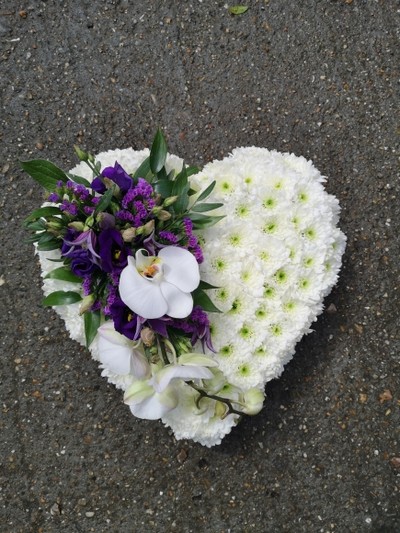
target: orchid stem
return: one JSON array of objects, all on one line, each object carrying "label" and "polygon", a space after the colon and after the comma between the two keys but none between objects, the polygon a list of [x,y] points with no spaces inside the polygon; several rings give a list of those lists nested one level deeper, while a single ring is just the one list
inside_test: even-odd
[{"label": "orchid stem", "polygon": [[186,383],[189,385],[197,391],[200,395],[196,403],[198,404],[201,400],[204,396],[205,397],[218,401],[225,403],[227,405],[228,411],[225,416],[229,415],[230,414],[236,414],[242,416],[243,416],[244,413],[235,409],[232,405],[231,401],[225,398],[215,395],[209,394],[199,387],[195,385],[192,381],[190,381]]}]

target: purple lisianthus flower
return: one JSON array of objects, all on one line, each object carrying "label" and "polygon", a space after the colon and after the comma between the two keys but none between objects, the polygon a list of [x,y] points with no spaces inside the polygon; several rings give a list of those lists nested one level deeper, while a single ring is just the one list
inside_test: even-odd
[{"label": "purple lisianthus flower", "polygon": [[102,171],[100,176],[96,177],[91,183],[92,189],[101,194],[103,194],[107,189],[104,183],[103,178],[107,178],[115,183],[119,188],[124,195],[131,187],[132,189],[134,183],[132,178],[128,175],[121,165],[116,161],[114,167],[107,167]]},{"label": "purple lisianthus flower", "polygon": [[104,271],[109,273],[116,272],[121,272],[127,264],[127,258],[129,254],[129,250],[125,245],[120,232],[113,228],[109,228],[102,231],[99,235],[98,239],[99,247],[99,251],[101,259],[101,266]]},{"label": "purple lisianthus flower", "polygon": [[115,297],[112,303],[109,307],[109,311],[114,323],[115,330],[128,338],[132,340],[138,340],[145,319],[132,312],[122,301],[119,297]]},{"label": "purple lisianthus flower", "polygon": [[72,260],[70,266],[71,270],[74,274],[83,278],[88,276],[98,269],[97,264],[93,263],[92,259],[88,250],[81,249],[74,251]]}]

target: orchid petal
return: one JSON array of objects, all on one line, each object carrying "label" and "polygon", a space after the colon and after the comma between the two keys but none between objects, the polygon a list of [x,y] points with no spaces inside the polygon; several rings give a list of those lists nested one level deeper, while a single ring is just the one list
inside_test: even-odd
[{"label": "orchid petal", "polygon": [[154,420],[162,418],[166,414],[177,406],[178,402],[177,392],[169,390],[160,395],[156,394],[139,404],[135,405],[130,405],[130,409],[133,415],[142,419]]},{"label": "orchid petal", "polygon": [[184,353],[179,358],[179,364],[182,365],[203,366],[204,367],[215,367],[219,366],[217,362],[211,357],[204,355],[196,353]]},{"label": "orchid petal", "polygon": [[166,302],[167,308],[165,313],[174,318],[184,318],[188,316],[191,312],[193,308],[193,298],[189,293],[183,292],[175,286],[167,282],[163,281],[159,286],[161,293]]},{"label": "orchid petal", "polygon": [[149,385],[147,381],[137,381],[131,385],[125,393],[124,400],[130,407],[132,413],[139,418],[153,420],[160,418],[165,414],[176,407],[178,402],[178,396],[176,391],[171,387],[160,394],[156,393],[153,388]]},{"label": "orchid petal", "polygon": [[134,405],[139,404],[154,394],[154,388],[150,385],[147,380],[139,380],[132,383],[125,392],[124,397],[124,403],[129,405],[133,404]]},{"label": "orchid petal", "polygon": [[158,284],[146,279],[140,275],[136,267],[135,261],[132,257],[128,257],[128,265],[122,270],[120,278],[119,290],[122,301],[134,312],[140,316],[147,319],[159,318],[167,312],[168,306],[162,294]]},{"label": "orchid petal", "polygon": [[150,366],[146,357],[139,349],[135,349],[138,344],[133,342],[129,339],[115,330],[112,322],[107,322],[98,329],[99,337],[99,358],[101,363],[114,373],[124,375],[131,374],[138,378],[143,378],[148,376],[150,372]]},{"label": "orchid petal", "polygon": [[159,251],[158,257],[162,257],[164,264],[163,272],[165,280],[187,293],[194,291],[198,286],[200,281],[199,266],[193,254],[186,250],[175,246],[168,246]]},{"label": "orchid petal", "polygon": [[131,341],[125,336],[116,331],[112,321],[108,321],[98,328],[98,332],[101,338],[107,339],[110,342],[116,345],[127,346],[131,346]]},{"label": "orchid petal", "polygon": [[133,350],[131,360],[131,372],[136,378],[141,379],[149,377],[150,373],[150,366],[148,361],[145,355],[138,350]]},{"label": "orchid petal", "polygon": [[165,390],[168,386],[171,380],[176,378],[193,379],[209,379],[213,377],[212,371],[204,367],[176,365],[167,365],[159,371],[153,378],[154,389],[159,393]]},{"label": "orchid petal", "polygon": [[[132,348],[128,344],[116,343],[110,340],[111,335],[105,335],[99,331],[100,334],[98,343],[99,351],[99,359],[102,364],[113,373],[121,375],[129,374],[131,370]],[[120,337],[124,337],[121,334]],[[117,335],[120,335],[116,332]]]}]

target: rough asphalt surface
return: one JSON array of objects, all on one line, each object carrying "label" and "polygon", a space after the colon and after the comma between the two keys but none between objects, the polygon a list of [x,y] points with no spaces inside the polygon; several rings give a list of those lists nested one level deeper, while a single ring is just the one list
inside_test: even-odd
[{"label": "rough asphalt surface", "polygon": [[[399,139],[397,108],[399,2],[394,0],[246,1],[248,12],[234,18],[222,1],[32,0],[21,2],[0,0],[1,171],[1,247],[0,288],[1,320],[0,529],[1,533],[172,532],[184,533],[301,532],[367,532],[394,533],[400,531],[399,240],[399,187],[395,155]],[[185,441],[177,442],[163,424],[134,419],[118,391],[106,383],[87,351],[70,340],[54,310],[41,308],[40,270],[31,245],[25,243],[21,220],[42,201],[42,189],[18,168],[18,159],[49,158],[66,170],[74,165],[74,143],[94,153],[116,147],[143,148],[150,143],[158,125],[164,129],[171,151],[198,165],[226,155],[236,146],[257,145],[306,156],[329,178],[327,188],[342,204],[341,226],[349,239],[339,284],[325,301],[326,311],[320,316],[313,333],[302,341],[280,380],[267,384],[267,406],[257,417],[245,420],[217,447],[210,449]]]}]

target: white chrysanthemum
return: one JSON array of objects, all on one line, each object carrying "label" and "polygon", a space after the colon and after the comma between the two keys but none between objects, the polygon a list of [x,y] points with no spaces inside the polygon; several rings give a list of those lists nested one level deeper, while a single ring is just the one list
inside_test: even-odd
[{"label": "white chrysanthemum", "polygon": [[[212,270],[213,285],[225,284],[227,277],[241,288],[235,305],[236,313],[231,310],[211,317],[213,338],[217,351],[216,358],[228,381],[243,388],[254,386],[255,382],[261,386],[281,373],[284,365],[292,356],[296,342],[306,333],[322,308],[321,301],[336,281],[346,237],[336,228],[339,210],[338,201],[332,196],[327,194],[322,185],[325,179],[310,162],[290,154],[282,154],[255,147],[235,149],[225,160],[210,163],[195,178],[197,187],[201,189],[214,179],[217,183],[209,201],[223,201],[226,216],[218,225],[218,229],[211,228],[203,232],[205,262],[202,266],[202,273],[208,273],[217,253],[221,256],[225,253],[223,268]],[[234,233],[235,237],[235,253],[231,255],[232,243],[227,241]],[[215,295],[209,294],[217,306]],[[242,245],[245,234],[249,236]]]}]

